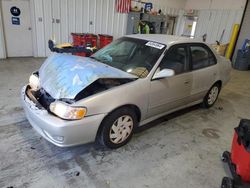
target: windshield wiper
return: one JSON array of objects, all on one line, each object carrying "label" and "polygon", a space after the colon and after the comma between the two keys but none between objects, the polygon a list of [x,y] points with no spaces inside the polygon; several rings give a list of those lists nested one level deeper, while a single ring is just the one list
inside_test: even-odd
[{"label": "windshield wiper", "polygon": [[89,56],[89,58],[99,61],[99,59],[97,59],[97,58],[93,56]]},{"label": "windshield wiper", "polygon": [[104,61],[95,57],[91,56],[89,58],[93,59],[104,64],[108,65],[107,62]]}]

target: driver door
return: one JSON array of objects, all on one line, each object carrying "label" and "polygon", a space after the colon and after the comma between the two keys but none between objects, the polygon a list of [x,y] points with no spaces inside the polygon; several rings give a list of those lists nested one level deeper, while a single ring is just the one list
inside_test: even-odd
[{"label": "driver door", "polygon": [[190,98],[192,82],[192,72],[189,71],[189,54],[188,49],[186,45],[175,45],[169,49],[167,53],[161,62],[156,72],[156,73],[163,69],[170,69],[174,70],[175,74],[174,76],[164,78],[160,79],[151,79],[151,86],[150,90],[149,99],[148,118],[183,106],[190,102]]}]

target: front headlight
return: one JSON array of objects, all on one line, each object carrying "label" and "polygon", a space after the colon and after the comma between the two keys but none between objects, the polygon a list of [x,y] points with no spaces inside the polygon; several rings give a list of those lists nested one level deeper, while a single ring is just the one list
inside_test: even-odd
[{"label": "front headlight", "polygon": [[40,88],[40,84],[38,75],[34,74],[32,74],[29,79],[29,83],[30,87],[34,90],[38,90]]},{"label": "front headlight", "polygon": [[50,111],[56,115],[63,119],[72,120],[77,120],[81,119],[86,115],[87,109],[83,107],[73,107],[68,105],[68,104],[58,101],[57,101],[50,104]]}]

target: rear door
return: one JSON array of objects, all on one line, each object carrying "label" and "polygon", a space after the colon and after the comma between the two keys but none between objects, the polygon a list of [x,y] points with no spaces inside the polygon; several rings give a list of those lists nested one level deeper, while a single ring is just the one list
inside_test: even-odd
[{"label": "rear door", "polygon": [[165,69],[171,69],[175,71],[175,75],[174,76],[157,80],[151,80],[151,85],[149,97],[149,102],[148,117],[154,116],[166,112],[184,105],[189,103],[189,99],[191,92],[192,78],[192,74],[189,70],[189,54],[188,49],[186,45],[175,45],[169,49],[167,53],[160,64],[156,72]]},{"label": "rear door", "polygon": [[216,65],[217,61],[215,56],[209,47],[204,44],[200,43],[195,43],[193,44],[189,44],[190,60],[190,69],[192,70],[193,76],[193,82],[191,90],[192,100],[196,101],[197,100],[203,99],[203,98],[206,94],[212,85],[217,81],[216,79],[219,73]]}]

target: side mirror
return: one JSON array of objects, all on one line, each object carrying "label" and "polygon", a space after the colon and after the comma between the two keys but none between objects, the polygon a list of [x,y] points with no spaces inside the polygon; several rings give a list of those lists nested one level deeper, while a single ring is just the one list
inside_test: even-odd
[{"label": "side mirror", "polygon": [[156,75],[153,76],[153,78],[154,80],[159,79],[170,77],[174,76],[175,74],[174,70],[170,69],[164,69],[159,72],[154,74]]}]

